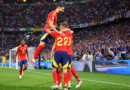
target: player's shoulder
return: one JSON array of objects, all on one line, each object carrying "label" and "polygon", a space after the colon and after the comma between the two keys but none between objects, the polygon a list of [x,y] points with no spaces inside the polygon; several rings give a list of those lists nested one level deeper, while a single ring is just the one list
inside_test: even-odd
[{"label": "player's shoulder", "polygon": [[53,11],[52,11],[48,14],[53,14],[55,12]]},{"label": "player's shoulder", "polygon": [[56,15],[56,11],[54,10],[49,13],[50,14],[54,16]]},{"label": "player's shoulder", "polygon": [[21,47],[21,46],[20,44],[17,48]]},{"label": "player's shoulder", "polygon": [[27,47],[29,46],[25,45],[23,46]]},{"label": "player's shoulder", "polygon": [[27,44],[26,46],[25,44],[24,47],[28,48]]}]

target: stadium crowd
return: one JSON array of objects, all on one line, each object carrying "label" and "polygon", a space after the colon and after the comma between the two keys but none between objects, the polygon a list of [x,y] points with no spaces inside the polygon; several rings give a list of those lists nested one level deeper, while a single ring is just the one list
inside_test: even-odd
[{"label": "stadium crowd", "polygon": [[[65,21],[69,22],[69,25],[73,25],[83,23],[88,23],[93,21],[102,20],[115,15],[123,13],[129,10],[130,10],[130,1],[128,0],[97,0],[94,2],[81,3],[67,4],[66,6],[65,13],[59,15],[58,19],[58,23],[62,22],[60,21]],[[55,4],[47,5],[48,4],[42,5],[6,5],[2,5],[1,3],[0,8],[0,27],[9,28],[16,28],[33,27],[44,27],[44,26],[46,23],[47,14],[55,8],[56,6]]]},{"label": "stadium crowd", "polygon": [[[94,28],[85,30],[75,31],[74,35],[73,50],[73,54],[74,60],[79,60],[83,61],[92,60],[98,60],[102,61],[107,60],[122,60],[130,59],[130,21],[124,21],[126,22],[115,23],[117,24],[112,24],[105,26],[104,25],[98,28]],[[41,35],[40,33],[29,33],[31,34],[29,38],[27,32],[23,34],[21,33],[18,34],[20,35],[13,35],[9,36],[5,34],[4,36],[4,33],[0,35],[0,42],[2,42],[2,45],[0,45],[0,53],[1,57],[3,52],[5,54],[8,56],[9,49],[18,46],[20,43],[20,38],[25,38],[27,46],[35,46],[35,47],[39,44],[39,40]],[[42,52],[41,54],[42,60],[43,62],[51,60],[50,57],[50,53],[52,46],[54,42],[54,38],[52,37],[50,37],[48,44]]]}]

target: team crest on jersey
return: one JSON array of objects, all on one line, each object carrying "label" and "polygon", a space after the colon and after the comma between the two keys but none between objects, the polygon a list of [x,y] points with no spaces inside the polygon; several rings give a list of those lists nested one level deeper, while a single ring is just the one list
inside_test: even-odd
[{"label": "team crest on jersey", "polygon": [[52,20],[54,20],[54,17],[52,17]]}]

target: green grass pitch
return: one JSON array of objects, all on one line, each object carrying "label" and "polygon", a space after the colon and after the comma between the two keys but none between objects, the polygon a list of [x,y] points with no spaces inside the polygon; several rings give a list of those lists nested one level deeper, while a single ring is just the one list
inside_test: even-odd
[{"label": "green grass pitch", "polygon": [[[52,74],[52,70],[41,70],[37,69],[31,70],[26,70],[22,79],[19,79],[19,71],[14,69],[4,68],[0,68],[0,90],[51,90],[50,86],[54,85]],[[82,72],[78,72],[79,77],[82,79],[83,83],[82,83],[80,88],[76,89],[75,87],[76,83],[77,83],[75,78],[73,76],[72,81],[72,89],[70,90],[130,90],[130,75],[122,75],[114,74],[98,73]]]}]

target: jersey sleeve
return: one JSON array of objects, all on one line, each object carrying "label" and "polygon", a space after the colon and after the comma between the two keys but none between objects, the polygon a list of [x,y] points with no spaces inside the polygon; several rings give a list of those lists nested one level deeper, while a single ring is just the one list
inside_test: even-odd
[{"label": "jersey sleeve", "polygon": [[60,33],[53,31],[55,32],[51,31],[50,35],[54,36],[55,37]]},{"label": "jersey sleeve", "polygon": [[27,50],[26,50],[28,53],[28,47],[27,45]]},{"label": "jersey sleeve", "polygon": [[16,52],[18,53],[19,51],[19,47],[18,47]]},{"label": "jersey sleeve", "polygon": [[50,21],[54,21],[56,14],[55,10],[54,12],[51,12],[49,17],[50,19]]}]

